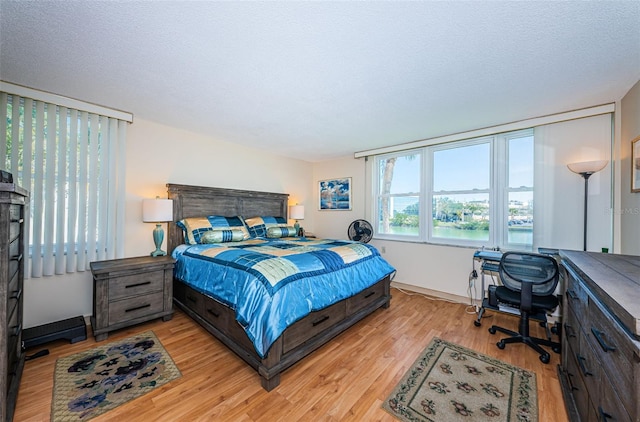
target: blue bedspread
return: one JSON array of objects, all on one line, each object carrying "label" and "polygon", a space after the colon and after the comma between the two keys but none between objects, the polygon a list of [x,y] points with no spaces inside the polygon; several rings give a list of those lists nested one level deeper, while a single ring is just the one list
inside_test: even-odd
[{"label": "blue bedspread", "polygon": [[214,244],[182,245],[174,249],[173,256],[177,260],[174,275],[195,289],[229,306],[235,311],[236,319],[246,331],[260,357],[265,357],[270,347],[288,326],[312,312],[354,295],[395,271],[379,254],[374,247],[363,243],[335,240],[295,238],[273,239],[258,238],[240,242]]}]

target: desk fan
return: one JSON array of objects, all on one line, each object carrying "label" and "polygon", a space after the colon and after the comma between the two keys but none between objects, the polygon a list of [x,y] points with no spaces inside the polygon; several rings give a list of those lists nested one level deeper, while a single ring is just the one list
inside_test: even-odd
[{"label": "desk fan", "polygon": [[352,222],[348,229],[348,235],[349,239],[360,242],[367,243],[371,240],[373,234],[373,230],[371,224],[365,220],[360,219]]}]

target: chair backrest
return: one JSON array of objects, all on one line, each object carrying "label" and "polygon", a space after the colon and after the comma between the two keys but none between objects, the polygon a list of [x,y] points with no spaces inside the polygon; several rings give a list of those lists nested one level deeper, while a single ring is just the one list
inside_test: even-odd
[{"label": "chair backrest", "polygon": [[537,296],[545,296],[552,295],[556,288],[559,278],[558,265],[554,257],[546,255],[522,252],[507,252],[502,255],[499,268],[499,272],[501,280],[504,286],[515,291],[521,291],[521,283],[526,282],[532,283],[532,293]]}]

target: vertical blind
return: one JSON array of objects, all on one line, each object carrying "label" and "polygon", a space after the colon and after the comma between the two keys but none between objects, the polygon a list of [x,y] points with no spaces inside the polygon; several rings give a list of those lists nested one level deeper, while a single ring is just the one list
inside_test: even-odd
[{"label": "vertical blind", "polygon": [[0,143],[0,167],[12,173],[15,183],[30,191],[30,204],[26,224],[28,240],[25,253],[30,259],[25,276],[38,277],[88,270],[90,261],[124,257],[124,207],[125,195],[124,164],[127,121],[120,119],[0,91],[0,133],[6,133],[6,142]]}]

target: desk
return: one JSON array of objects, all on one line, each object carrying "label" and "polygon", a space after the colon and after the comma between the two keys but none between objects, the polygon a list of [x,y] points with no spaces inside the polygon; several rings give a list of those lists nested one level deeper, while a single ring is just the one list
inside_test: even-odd
[{"label": "desk", "polygon": [[481,320],[486,309],[490,309],[498,311],[500,310],[497,304],[493,305],[493,301],[488,296],[485,281],[485,275],[497,274],[499,270],[499,265],[502,253],[498,251],[491,251],[479,250],[474,253],[474,260],[480,261],[481,271],[480,278],[481,276],[482,305],[478,313],[477,318],[474,322],[474,325],[478,327],[481,326]]},{"label": "desk", "polygon": [[[481,326],[481,320],[484,314],[487,309],[499,312],[509,313],[519,316],[520,312],[519,309],[508,305],[499,303],[487,290],[485,280],[485,275],[498,275],[500,262],[502,257],[502,252],[490,250],[479,250],[474,253],[474,260],[481,262],[481,282],[483,299],[474,324],[477,328]],[[546,328],[547,318],[545,313],[530,314],[530,319],[542,322]],[[553,249],[540,248],[538,253],[550,255],[557,255],[558,251]],[[547,337],[551,338],[550,332],[547,332]]]}]

